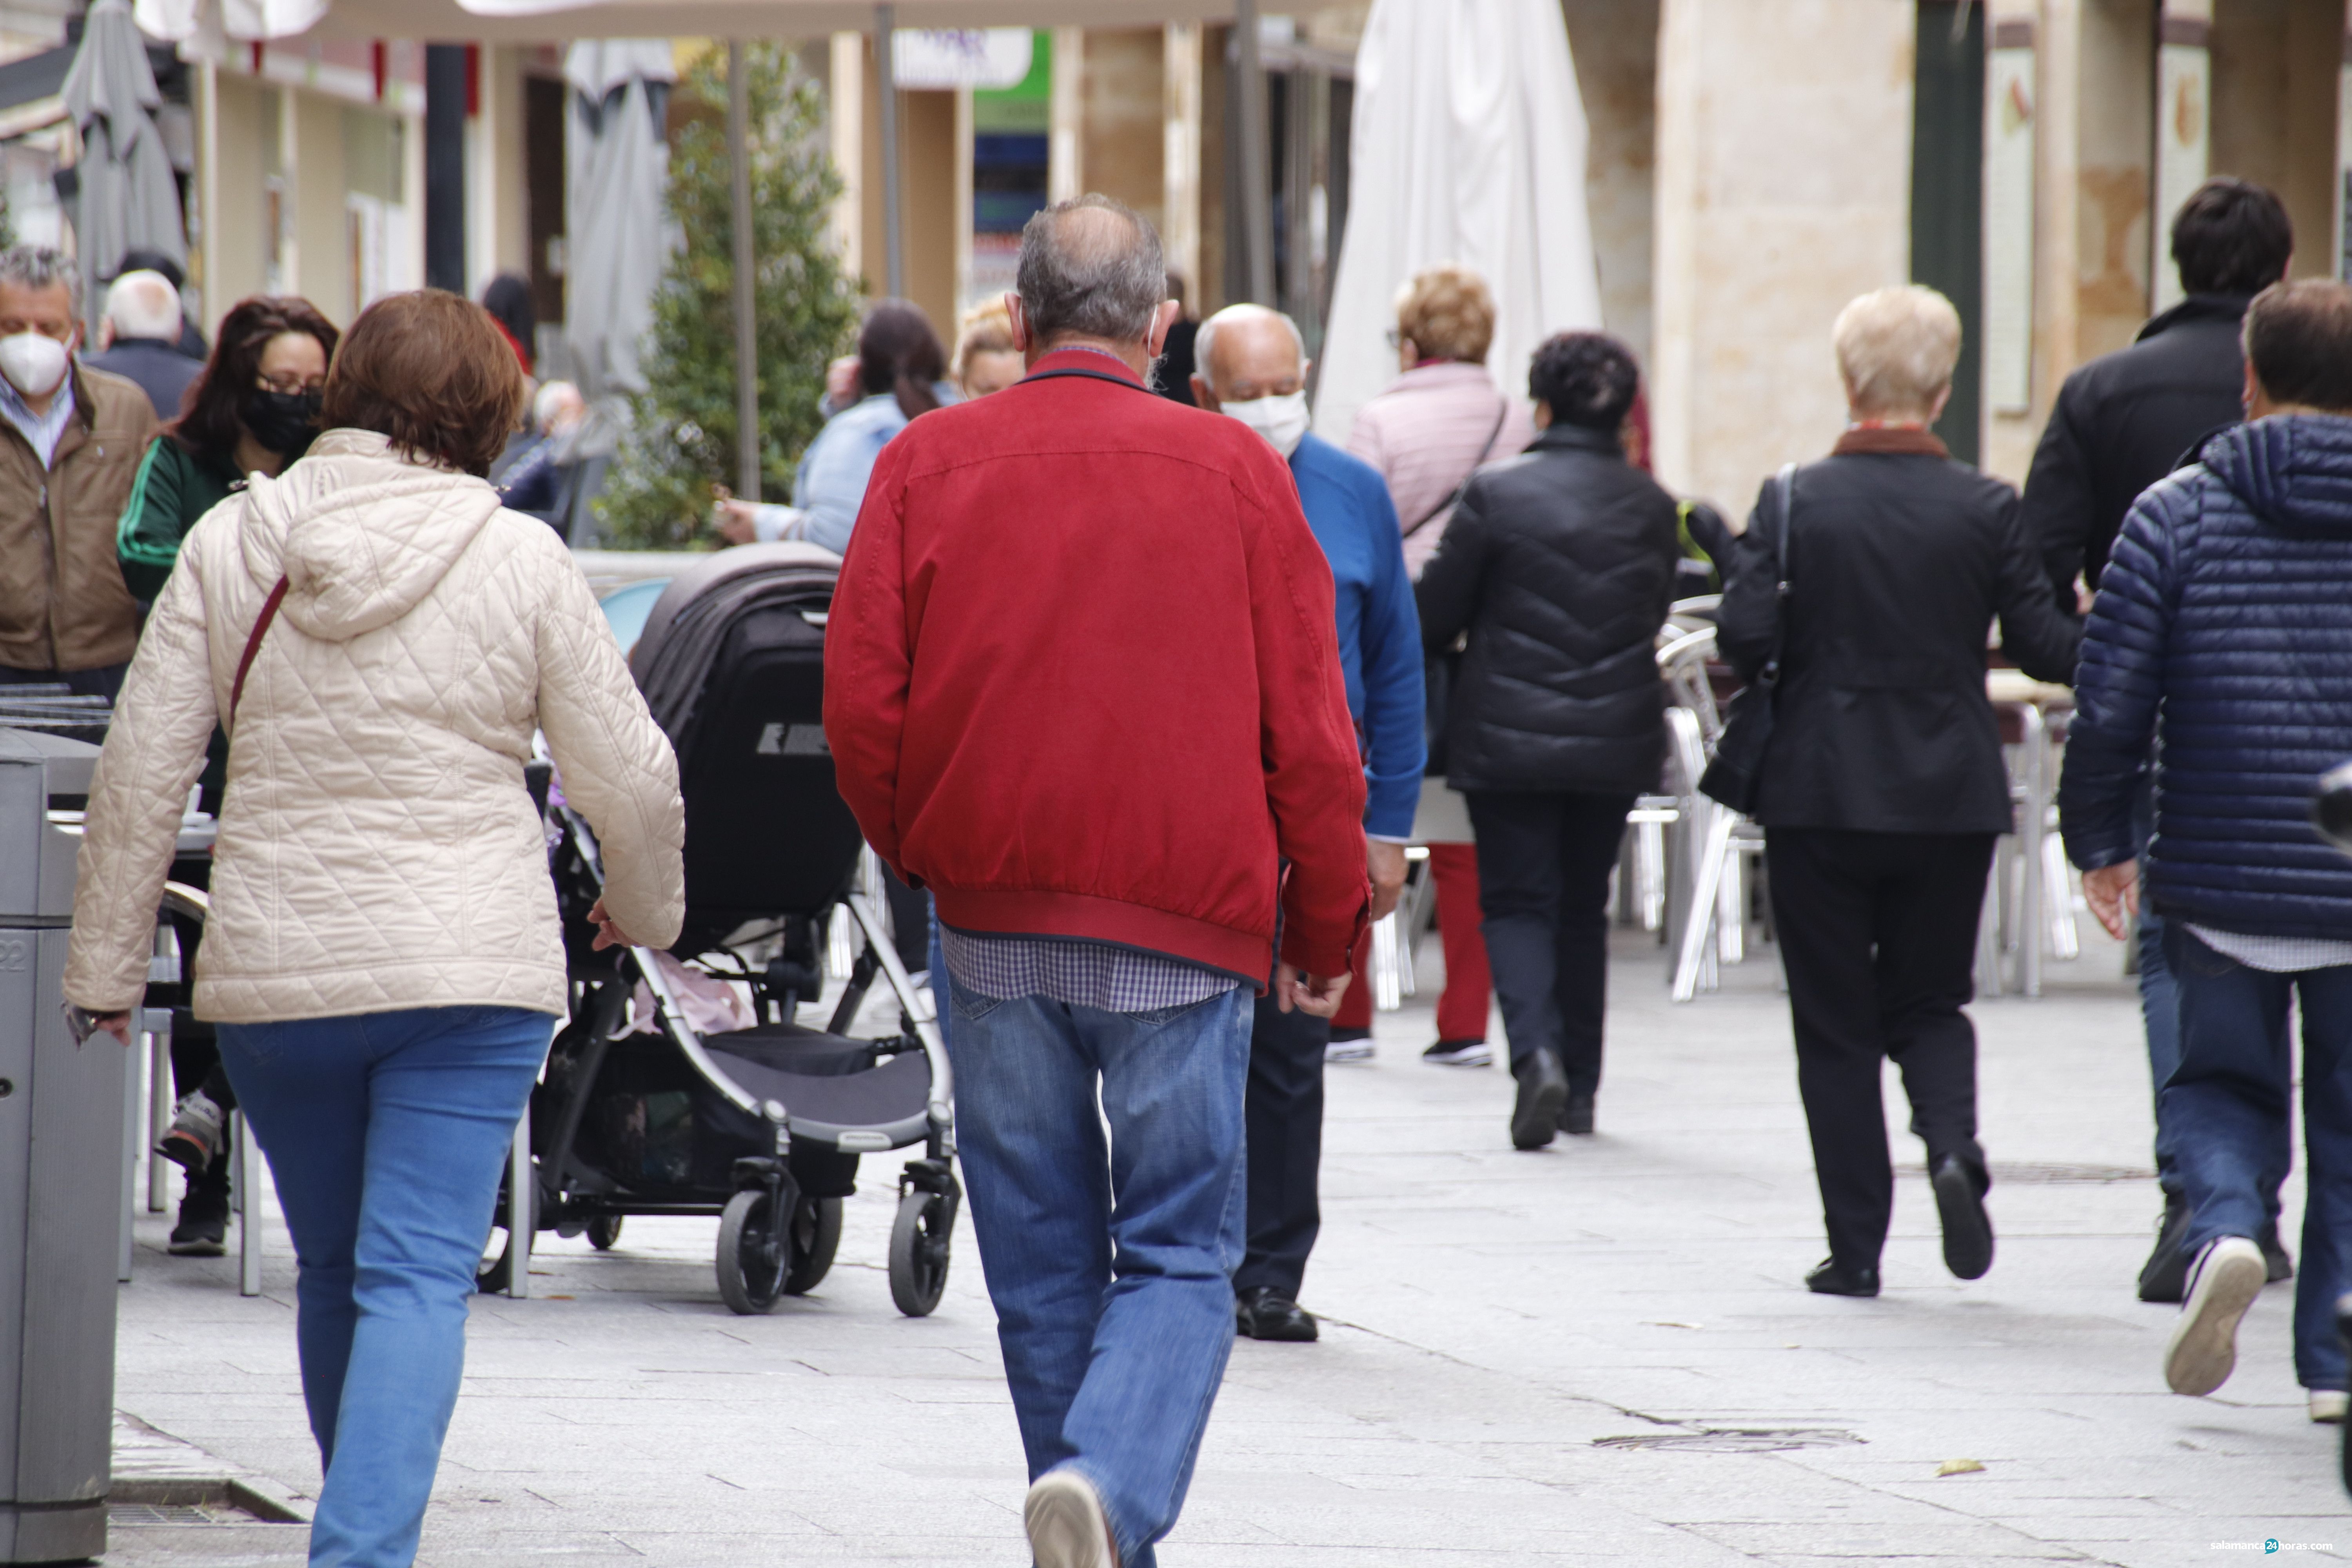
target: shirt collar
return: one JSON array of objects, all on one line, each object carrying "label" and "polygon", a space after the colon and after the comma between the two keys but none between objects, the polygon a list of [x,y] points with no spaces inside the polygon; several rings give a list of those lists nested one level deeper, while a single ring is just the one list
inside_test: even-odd
[{"label": "shirt collar", "polygon": [[[1142,381],[1127,362],[1110,351],[1089,344],[1073,343],[1055,348],[1043,355],[1028,374],[1034,375],[1050,369],[1071,369],[1110,374],[1141,386]],[[1108,365],[1097,362],[1108,361]]]}]

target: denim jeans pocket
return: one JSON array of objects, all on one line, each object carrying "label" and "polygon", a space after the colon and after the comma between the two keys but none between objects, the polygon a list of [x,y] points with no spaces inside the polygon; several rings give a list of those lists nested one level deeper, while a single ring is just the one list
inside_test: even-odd
[{"label": "denim jeans pocket", "polygon": [[1191,1003],[1181,1004],[1121,1016],[1142,1026],[1158,1026],[1173,1021],[1211,1004],[1223,1001],[1231,994],[1231,987]]},{"label": "denim jeans pocket", "polygon": [[951,986],[951,1009],[955,1016],[965,1020],[978,1022],[1005,1004],[1006,999],[988,996],[967,989],[959,984]]}]

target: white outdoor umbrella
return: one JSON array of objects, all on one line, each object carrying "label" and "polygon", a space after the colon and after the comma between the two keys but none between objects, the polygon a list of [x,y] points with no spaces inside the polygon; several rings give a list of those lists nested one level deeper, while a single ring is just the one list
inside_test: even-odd
[{"label": "white outdoor umbrella", "polygon": [[1374,0],[1357,57],[1350,173],[1351,199],[1326,332],[1315,415],[1317,433],[1344,445],[1357,409],[1397,375],[1396,357],[1386,342],[1396,289],[1417,270],[1450,260],[1483,274],[1496,296],[1498,322],[1487,363],[1504,388],[1523,393],[1531,350],[1555,331],[1600,326],[1599,289],[1585,196],[1587,131],[1564,22],[1557,0]]},{"label": "white outdoor umbrella", "polygon": [[151,115],[162,100],[128,0],[97,0],[86,16],[83,36],[61,90],[62,100],[80,136],[74,229],[88,325],[94,331],[101,310],[98,282],[113,276],[127,251],[142,247],[159,249],[184,266],[186,247],[178,194],[167,150]]},{"label": "white outdoor umbrella", "polygon": [[592,406],[646,388],[639,363],[642,339],[651,324],[651,300],[662,271],[670,227],[664,207],[668,151],[651,86],[676,80],[670,45],[665,38],[576,41],[566,53],[563,70],[570,94],[566,127],[567,194],[566,209],[567,301],[566,330],[575,378]]}]

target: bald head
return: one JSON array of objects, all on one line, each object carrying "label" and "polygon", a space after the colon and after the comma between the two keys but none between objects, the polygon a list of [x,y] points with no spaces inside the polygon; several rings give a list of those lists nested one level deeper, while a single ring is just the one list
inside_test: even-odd
[{"label": "bald head", "polygon": [[1163,295],[1165,270],[1159,237],[1149,222],[1125,205],[1097,195],[1090,195],[1039,211],[1024,226],[1015,288],[1029,341],[1047,347],[1063,338],[1081,338],[1142,349],[1152,332]]},{"label": "bald head", "polygon": [[1195,395],[1204,407],[1215,409],[1224,403],[1241,403],[1298,391],[1307,370],[1302,335],[1288,316],[1257,304],[1235,304],[1219,311],[1202,323],[1194,342],[1197,373],[1194,378]]},{"label": "bald head", "polygon": [[115,340],[138,339],[176,342],[182,331],[182,312],[178,292],[165,277],[152,270],[134,270],[122,273],[109,288],[104,312]]}]

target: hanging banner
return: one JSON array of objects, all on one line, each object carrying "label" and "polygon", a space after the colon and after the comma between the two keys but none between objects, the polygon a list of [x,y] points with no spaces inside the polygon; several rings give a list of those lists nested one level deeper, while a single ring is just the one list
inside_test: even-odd
[{"label": "hanging banner", "polygon": [[900,29],[894,32],[894,69],[897,84],[902,89],[940,89],[960,88],[1001,89],[1017,86],[1031,73],[1033,34],[1028,28],[998,27],[981,29]]}]

